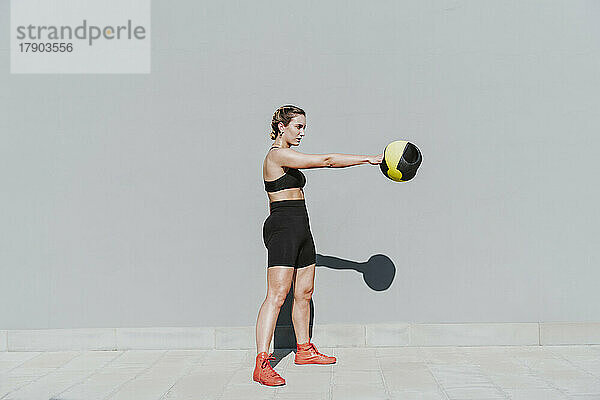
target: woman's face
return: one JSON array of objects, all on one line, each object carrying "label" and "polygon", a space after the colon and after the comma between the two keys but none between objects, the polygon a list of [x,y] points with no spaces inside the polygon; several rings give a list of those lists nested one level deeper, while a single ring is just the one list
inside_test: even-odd
[{"label": "woman's face", "polygon": [[291,121],[287,127],[283,127],[283,123],[279,123],[280,130],[283,129],[283,139],[288,142],[291,146],[295,146],[299,145],[301,140],[305,133],[306,123],[306,117],[303,115],[296,115]]}]

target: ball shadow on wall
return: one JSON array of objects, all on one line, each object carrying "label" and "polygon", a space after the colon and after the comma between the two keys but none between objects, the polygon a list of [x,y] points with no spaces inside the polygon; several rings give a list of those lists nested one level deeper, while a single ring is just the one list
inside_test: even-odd
[{"label": "ball shadow on wall", "polygon": [[361,273],[365,282],[370,289],[377,291],[383,291],[388,289],[391,285],[395,276],[396,268],[393,262],[388,256],[381,254],[377,254],[370,257],[368,261],[364,262],[358,262],[347,260],[332,256],[328,256],[317,254],[316,266],[345,270],[354,270]]}]

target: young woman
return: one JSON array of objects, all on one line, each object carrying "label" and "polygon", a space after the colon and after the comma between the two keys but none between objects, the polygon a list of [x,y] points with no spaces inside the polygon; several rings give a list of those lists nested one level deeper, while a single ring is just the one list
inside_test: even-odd
[{"label": "young woman", "polygon": [[331,364],[336,362],[336,358],[319,353],[309,338],[310,299],[313,293],[316,255],[302,188],[306,182],[305,176],[298,169],[331,167],[338,168],[364,164],[378,165],[382,160],[382,154],[375,156],[340,154],[305,154],[294,151],[291,147],[298,146],[305,133],[306,125],[305,111],[290,104],[277,109],[273,116],[271,138],[274,142],[265,158],[263,166],[263,176],[270,203],[270,214],[263,225],[263,239],[268,251],[267,288],[266,297],[259,310],[256,328],[257,357],[253,377],[255,381],[268,386],[277,386],[285,384],[285,380],[271,368],[270,361],[274,359],[268,352],[280,309],[293,282],[294,286],[294,299],[292,309],[292,319],[297,342],[295,364]]}]

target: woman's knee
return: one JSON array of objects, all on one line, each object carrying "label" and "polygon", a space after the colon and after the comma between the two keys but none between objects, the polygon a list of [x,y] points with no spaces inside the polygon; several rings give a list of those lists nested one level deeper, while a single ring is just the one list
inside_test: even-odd
[{"label": "woman's knee", "polygon": [[299,287],[295,289],[294,294],[294,299],[300,301],[305,300],[303,301],[308,301],[311,299],[314,289],[313,285],[301,288]]},{"label": "woman's knee", "polygon": [[273,267],[268,269],[267,278],[267,291],[266,302],[267,302],[276,307],[281,307],[284,303],[291,286],[294,272],[293,268],[285,267]]},{"label": "woman's knee", "polygon": [[267,301],[273,305],[279,308],[282,306],[286,299],[289,288],[279,288],[275,288],[273,289],[269,289],[267,293]]}]

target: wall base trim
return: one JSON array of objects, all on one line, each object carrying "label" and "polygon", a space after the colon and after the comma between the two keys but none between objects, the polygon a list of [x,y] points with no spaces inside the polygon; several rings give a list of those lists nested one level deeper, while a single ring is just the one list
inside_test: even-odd
[{"label": "wall base trim", "polygon": [[[478,346],[579,345],[600,344],[600,322],[534,322],[530,323],[433,323],[346,324],[316,325],[312,326],[312,341],[322,347],[385,347],[416,346]],[[34,330],[0,330],[0,351],[53,351],[86,350],[213,349],[220,350],[251,349],[255,348],[255,326],[238,327],[199,327],[115,328],[54,329]],[[277,348],[288,348],[294,345],[293,326],[277,326],[274,343]]]}]

